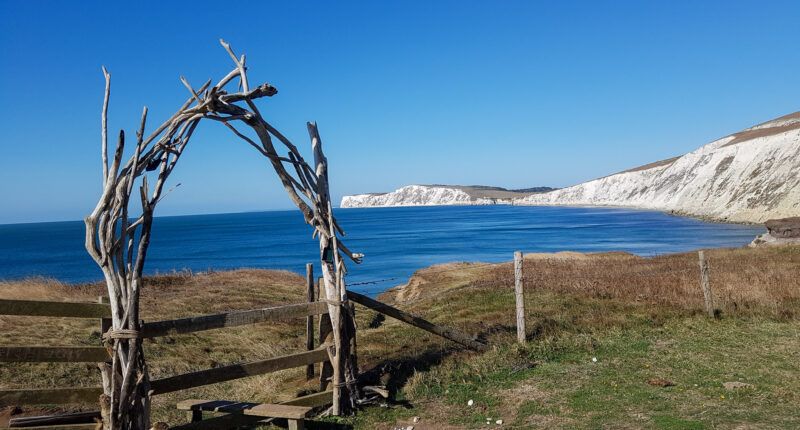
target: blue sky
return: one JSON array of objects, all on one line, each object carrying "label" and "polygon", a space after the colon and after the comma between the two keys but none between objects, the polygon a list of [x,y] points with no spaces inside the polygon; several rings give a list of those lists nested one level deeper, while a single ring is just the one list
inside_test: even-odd
[{"label": "blue sky", "polygon": [[[82,219],[93,208],[100,191],[100,115],[104,84],[100,66],[105,65],[113,76],[109,120],[111,137],[122,127],[133,137],[143,105],[149,106],[151,127],[167,118],[188,97],[179,75],[196,84],[224,75],[233,65],[217,41],[221,36],[248,59],[250,82],[269,82],[280,90],[276,97],[261,101],[262,114],[306,152],[309,148],[304,121],[317,120],[329,160],[333,199],[349,193],[388,191],[410,183],[481,184],[509,187],[566,186],[690,151],[716,138],[800,109],[800,25],[800,2],[619,2],[254,2],[42,2],[0,0],[0,88],[4,97],[0,110],[0,223]],[[292,208],[291,203],[263,158],[215,122],[201,124],[171,180],[182,184],[160,204],[156,215],[232,212]]]}]

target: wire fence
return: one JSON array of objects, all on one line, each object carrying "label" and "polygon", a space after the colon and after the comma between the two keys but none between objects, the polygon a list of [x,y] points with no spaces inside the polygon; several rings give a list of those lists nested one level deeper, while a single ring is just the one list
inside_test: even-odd
[{"label": "wire fence", "polygon": [[[685,281],[696,281],[698,296],[701,272],[698,261],[684,255],[673,258],[668,257],[661,261],[633,257],[626,261],[627,269],[624,273],[609,273],[603,269],[608,260],[598,259],[551,258],[530,260],[525,260],[525,272],[520,281],[527,281],[526,290],[544,282],[589,281],[617,281],[634,279],[657,279],[692,278]],[[774,264],[796,266],[800,271],[800,255],[792,255],[779,258],[747,256],[739,257],[727,257],[718,263],[708,259],[708,269],[717,274],[721,272],[729,272],[744,273],[750,271],[762,273],[765,267]],[[405,305],[475,289],[510,287],[514,285],[515,276],[507,276],[484,280],[470,281],[466,284],[447,289],[426,294],[416,294],[412,297],[395,300],[387,304],[394,306]],[[494,268],[495,274],[514,264],[510,261],[499,263],[466,263],[446,268],[425,270],[419,274],[426,277],[460,271],[473,271],[477,269]],[[403,277],[390,277],[388,278],[366,281],[349,284],[348,287],[371,285],[377,286],[388,282],[407,279]],[[387,291],[385,286],[360,290],[363,294],[374,295]],[[556,267],[566,273],[552,274],[538,274],[534,272]],[[586,273],[587,268],[597,267],[597,271]],[[478,276],[487,276],[478,270]],[[508,268],[510,275],[513,269]],[[683,266],[676,269],[676,265]],[[800,288],[800,284],[794,286]]]}]

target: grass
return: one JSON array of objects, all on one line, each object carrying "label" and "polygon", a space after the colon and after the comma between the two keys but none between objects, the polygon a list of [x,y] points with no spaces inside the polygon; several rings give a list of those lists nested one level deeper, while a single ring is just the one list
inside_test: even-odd
[{"label": "grass", "polygon": [[[516,344],[512,272],[510,263],[492,265],[458,263],[419,270],[409,282],[378,297],[430,320],[490,341],[493,348],[485,354],[470,353],[436,336],[357,307],[359,364],[369,382],[388,386],[393,396],[385,404],[364,409],[356,416],[327,420],[358,429],[389,428],[421,418],[414,428],[642,428],[646,429],[725,428],[799,428],[800,382],[800,313],[800,247],[706,250],[718,319],[704,316],[696,253],[641,258],[622,253],[525,255],[527,345]],[[142,305],[143,319],[152,320],[303,301],[303,278],[284,272],[240,271],[205,274],[172,274],[149,279]],[[145,345],[152,378],[302,350],[303,321],[290,324],[265,324],[163,338]],[[317,385],[304,380],[302,368],[154,398],[153,419],[176,424],[185,419],[173,407],[178,400],[201,397],[254,401],[281,401]],[[0,317],[0,344],[93,344],[98,341],[95,321],[60,321],[44,326],[32,318]],[[1,387],[95,385],[98,377],[92,365],[5,365],[0,366]],[[92,300],[103,291],[98,285],[72,286],[35,280],[0,284],[0,297]],[[722,383],[739,381],[753,386],[727,390]],[[652,377],[675,383],[667,388],[648,384]]]}]

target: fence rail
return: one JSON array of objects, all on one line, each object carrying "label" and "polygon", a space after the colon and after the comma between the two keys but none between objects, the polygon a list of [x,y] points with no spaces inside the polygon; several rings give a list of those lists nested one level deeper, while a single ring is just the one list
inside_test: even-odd
[{"label": "fence rail", "polygon": [[327,304],[323,302],[308,302],[283,306],[233,312],[146,323],[142,326],[143,338],[149,338],[174,334],[183,334],[214,329],[238,326],[273,321],[318,315],[328,313]]},{"label": "fence rail", "polygon": [[6,390],[0,391],[0,406],[8,406],[24,404],[45,404],[88,403],[96,403],[99,397],[103,392],[102,387],[81,387],[34,389]]},{"label": "fence rail", "polygon": [[9,346],[5,347],[0,347],[0,362],[104,362],[110,358],[107,350],[103,347],[73,346]]},{"label": "fence rail", "polygon": [[0,315],[35,316],[58,317],[93,318],[111,318],[110,304],[102,303],[64,302],[0,299]]},{"label": "fence rail", "polygon": [[[142,337],[147,338],[176,334],[184,334],[207,330],[328,314],[328,305],[324,302],[310,301],[305,303],[216,314],[146,323],[142,327]],[[151,381],[152,394],[162,394],[252,376],[330,361],[326,343],[316,349],[258,361],[237,364],[182,374]],[[109,328],[110,304],[104,303],[60,302],[0,299],[0,315],[91,318],[101,318],[102,332]],[[106,362],[110,359],[107,348],[100,346],[0,346],[0,362]],[[23,404],[57,404],[95,402],[103,392],[102,387],[69,387],[61,388],[0,390],[0,406]],[[330,395],[322,395],[304,400],[314,404],[327,399]]]},{"label": "fence rail", "polygon": [[237,364],[188,373],[151,381],[150,385],[154,395],[162,394],[236,379],[268,373],[325,361],[329,360],[326,344],[318,349],[249,363]]}]

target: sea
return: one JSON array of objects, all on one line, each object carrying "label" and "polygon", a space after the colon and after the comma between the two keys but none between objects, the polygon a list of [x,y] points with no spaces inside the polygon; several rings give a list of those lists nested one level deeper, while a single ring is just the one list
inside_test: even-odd
[{"label": "sea", "polygon": [[[352,290],[372,295],[407,281],[416,270],[436,264],[454,262],[499,262],[512,260],[514,251],[539,252],[575,251],[582,252],[625,251],[645,257],[707,248],[744,246],[766,229],[760,226],[714,223],[654,211],[600,207],[544,207],[495,205],[481,206],[408,207],[334,209],[334,214],[347,234],[342,239],[351,251],[365,254],[362,264],[348,263],[347,283]],[[305,263],[315,263],[315,273],[319,274],[319,246],[298,210],[158,217],[154,219],[152,237],[145,265],[146,275],[185,271],[200,272],[248,268],[280,269],[305,274]],[[82,283],[102,280],[102,273],[84,249],[84,221],[0,224],[0,281],[36,277],[53,278],[66,283]]]}]

